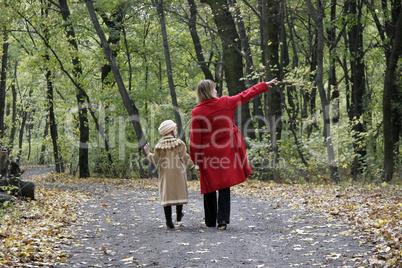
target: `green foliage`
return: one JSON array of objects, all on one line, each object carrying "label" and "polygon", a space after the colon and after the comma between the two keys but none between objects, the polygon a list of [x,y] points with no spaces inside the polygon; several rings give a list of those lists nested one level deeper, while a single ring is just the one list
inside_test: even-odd
[{"label": "green foliage", "polygon": [[[94,114],[104,128],[113,164],[110,165],[104,142],[91,117],[89,117],[90,136],[89,140],[90,168],[98,175],[115,176],[114,170],[122,177],[140,176],[140,165],[146,173],[146,162],[138,147],[138,141],[111,72],[103,82],[101,72],[107,62],[83,2],[68,2],[71,13],[70,21],[74,28],[79,50],[72,49],[66,38],[65,24],[57,7],[50,3],[37,1],[25,2],[10,0],[0,2],[0,40],[9,42],[6,101],[5,134],[0,141],[12,148],[11,157],[14,161],[20,151],[19,136],[23,114],[27,112],[28,118],[22,140],[21,163],[37,163],[43,153],[46,163],[54,163],[51,135],[44,137],[48,105],[46,98],[47,86],[45,76],[46,69],[51,71],[54,90],[54,105],[59,137],[58,143],[63,160],[72,173],[77,170],[79,141],[76,84],[80,83],[90,99]],[[284,112],[282,119],[284,125],[279,143],[279,160],[273,165],[273,156],[269,137],[264,135],[262,141],[250,140],[249,158],[254,168],[253,178],[271,179],[273,167],[279,172],[282,179],[287,182],[324,181],[329,179],[327,153],[322,133],[323,123],[320,101],[316,91],[314,79],[316,72],[312,57],[316,44],[314,27],[304,1],[288,1],[284,3],[285,17],[286,42],[281,41],[280,48],[288,48],[289,59],[288,66],[284,66],[283,85],[293,88],[284,95],[284,103],[291,113],[292,119]],[[162,120],[175,119],[169,89],[158,14],[152,4],[139,1],[113,0],[101,0],[93,2],[107,39],[117,34],[120,40],[111,46],[115,53],[115,59],[130,97],[139,111],[142,129],[148,142],[153,146],[161,139],[157,129]],[[356,156],[353,137],[360,136],[360,146],[366,146],[367,154],[361,161],[363,168],[359,179],[381,181],[383,164],[382,109],[383,78],[386,66],[383,47],[389,40],[381,40],[368,7],[363,5],[363,15],[360,19],[364,27],[364,41],[367,93],[364,99],[364,118],[349,120],[350,98],[350,86],[352,82],[346,80],[345,69],[350,73],[349,61],[352,57],[345,38],[359,18],[353,14],[344,14],[343,3],[338,3],[335,21],[329,21],[331,8],[326,6],[324,24],[327,30],[335,28],[337,35],[345,26],[345,35],[340,38],[332,55],[337,59],[336,74],[340,96],[335,101],[339,102],[340,122],[330,125],[338,171],[344,180],[349,180],[353,162]],[[191,110],[197,104],[195,100],[195,86],[204,76],[199,67],[188,25],[189,6],[177,1],[164,2],[168,38],[176,93],[187,144],[189,140]],[[224,79],[221,45],[213,15],[208,5],[197,2],[197,30],[205,59],[212,73],[218,74]],[[256,7],[258,2],[252,1],[248,4],[238,0],[236,7],[230,6],[231,13],[238,7],[244,23],[254,64],[253,77],[261,80],[266,66],[262,61],[260,18],[250,7]],[[329,49],[326,45],[324,53],[324,82],[328,81]],[[354,135],[351,127],[358,119],[365,124],[365,132]],[[401,174],[401,157],[402,143],[396,153],[395,175]],[[79,58],[83,75],[75,80],[73,58]],[[390,21],[390,12],[377,12],[380,22]],[[316,97],[316,110],[310,110],[306,103],[312,96]],[[396,73],[397,85],[402,86],[401,66],[400,62]],[[10,87],[14,84],[17,91],[16,101],[12,99]],[[14,101],[17,108],[16,120],[12,120],[12,105]],[[290,127],[292,122],[299,143],[297,147]],[[304,155],[309,167],[301,162],[298,150]],[[11,143],[10,134],[14,125],[17,133]],[[373,3],[373,10],[383,10],[379,3]],[[400,101],[394,101],[394,110],[401,106]],[[115,24],[111,31],[105,20]],[[289,96],[295,106],[290,106]],[[229,92],[224,85],[223,92]]]}]

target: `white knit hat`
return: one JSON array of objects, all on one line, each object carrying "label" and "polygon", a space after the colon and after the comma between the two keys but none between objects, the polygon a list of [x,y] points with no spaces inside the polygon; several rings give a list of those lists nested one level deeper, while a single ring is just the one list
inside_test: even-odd
[{"label": "white knit hat", "polygon": [[162,122],[158,129],[158,130],[162,136],[167,134],[171,132],[176,127],[176,123],[174,121],[170,120],[166,120]]}]

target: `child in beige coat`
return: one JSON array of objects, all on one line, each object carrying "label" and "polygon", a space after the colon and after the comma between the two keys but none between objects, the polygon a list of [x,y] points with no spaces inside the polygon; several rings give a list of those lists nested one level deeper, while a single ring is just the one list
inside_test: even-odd
[{"label": "child in beige coat", "polygon": [[176,137],[177,136],[176,125],[172,120],[167,120],[161,123],[158,129],[162,137],[156,146],[153,153],[150,152],[150,145],[146,143],[144,150],[147,155],[147,157],[153,164],[158,165],[159,179],[159,191],[160,201],[165,213],[166,220],[166,224],[169,229],[174,229],[174,225],[172,221],[172,206],[176,206],[177,221],[181,221],[183,215],[183,204],[187,204],[188,200],[188,192],[187,183],[186,166],[190,169],[196,168],[193,162],[188,155],[185,143]]}]

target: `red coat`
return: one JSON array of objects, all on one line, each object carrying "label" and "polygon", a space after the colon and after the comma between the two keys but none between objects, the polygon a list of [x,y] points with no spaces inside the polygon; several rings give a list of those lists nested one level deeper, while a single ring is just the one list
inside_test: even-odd
[{"label": "red coat", "polygon": [[241,105],[258,95],[268,90],[266,83],[262,82],[234,96],[224,96],[220,98],[215,98],[203,101],[192,110],[191,122],[190,145],[190,158],[200,167],[200,178],[201,194],[207,193],[227,188],[245,181],[252,172],[247,159],[246,151],[242,135],[234,123],[234,110]]}]

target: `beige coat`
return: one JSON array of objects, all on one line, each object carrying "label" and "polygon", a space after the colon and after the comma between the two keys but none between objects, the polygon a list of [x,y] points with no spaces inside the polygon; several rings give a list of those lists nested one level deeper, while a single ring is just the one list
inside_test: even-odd
[{"label": "beige coat", "polygon": [[158,165],[159,177],[159,194],[162,207],[176,205],[187,204],[188,200],[188,192],[187,183],[186,166],[191,169],[194,168],[194,164],[187,153],[185,143],[179,139],[176,138],[171,135],[167,135],[163,137],[155,147],[155,153],[150,153],[146,156],[153,164]]}]

